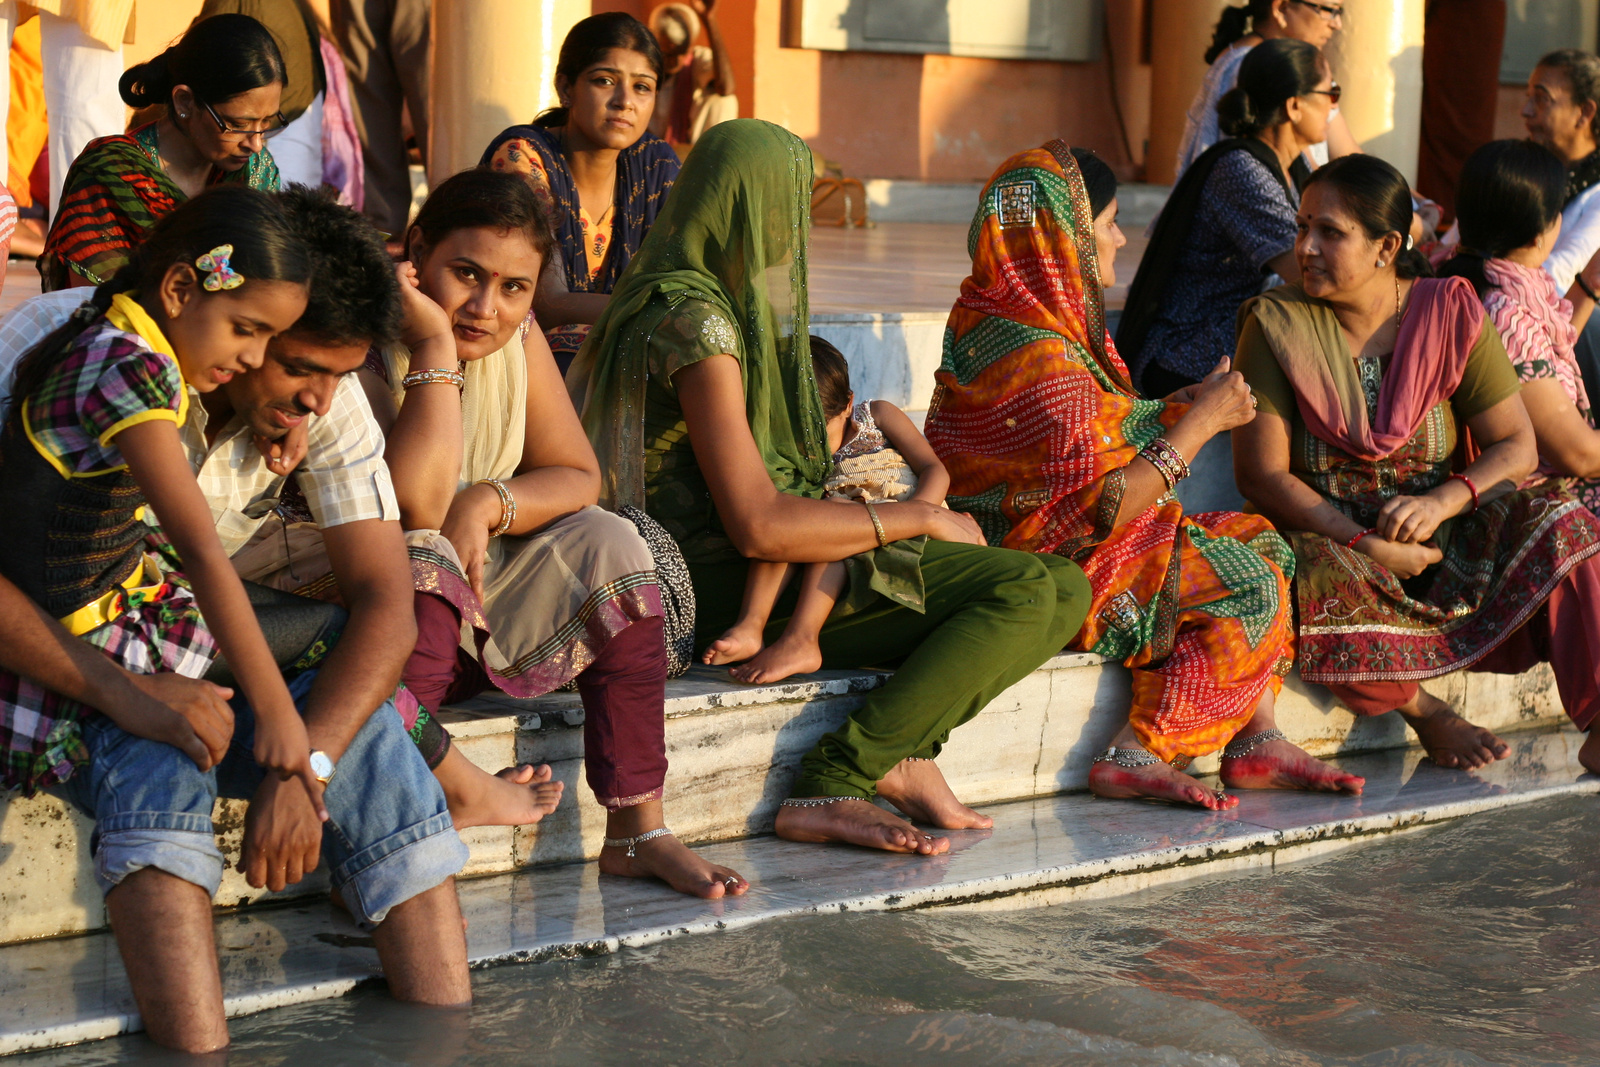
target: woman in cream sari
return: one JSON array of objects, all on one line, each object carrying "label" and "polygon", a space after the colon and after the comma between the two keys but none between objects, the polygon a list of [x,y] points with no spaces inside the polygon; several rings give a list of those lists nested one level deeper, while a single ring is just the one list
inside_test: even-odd
[{"label": "woman in cream sari", "polygon": [[535,281],[553,242],[547,221],[527,183],[515,176],[477,169],[456,175],[435,189],[408,234],[403,286],[407,305],[404,348],[384,352],[374,408],[390,439],[386,452],[408,536],[417,590],[418,644],[403,676],[406,684],[430,710],[493,687],[517,697],[540,695],[575,681],[584,701],[586,779],[609,814],[601,870],[618,875],[659,877],[680,891],[708,897],[742,893],[748,885],[735,872],[704,862],[665,830],[662,797],[666,766],[663,711],[667,664],[662,603],[652,553],[631,522],[595,507],[601,474],[531,310]]}]

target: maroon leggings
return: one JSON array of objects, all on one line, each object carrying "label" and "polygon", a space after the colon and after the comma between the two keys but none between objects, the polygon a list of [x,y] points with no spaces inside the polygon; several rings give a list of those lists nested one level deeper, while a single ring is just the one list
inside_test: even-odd
[{"label": "maroon leggings", "polygon": [[[611,638],[591,665],[576,678],[585,710],[584,749],[586,780],[601,804],[613,811],[660,798],[667,766],[664,733],[664,698],[667,663],[662,619],[658,616],[637,621]],[[459,646],[460,617],[455,608],[439,596],[419,592],[414,595],[418,642],[404,669],[403,682],[430,712],[495,687],[478,661]]]},{"label": "maroon leggings", "polygon": [[[1591,557],[1568,574],[1557,586],[1536,613],[1473,666],[1474,670],[1495,673],[1520,673],[1543,661],[1552,664],[1562,704],[1577,727],[1588,730],[1600,714],[1600,621],[1600,556]],[[1342,703],[1357,715],[1378,715],[1403,705],[1416,695],[1418,683],[1380,681],[1327,686]]]}]

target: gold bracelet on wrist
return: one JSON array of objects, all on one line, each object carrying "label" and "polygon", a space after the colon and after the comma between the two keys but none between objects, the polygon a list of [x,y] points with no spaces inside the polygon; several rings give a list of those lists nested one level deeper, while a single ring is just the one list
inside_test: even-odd
[{"label": "gold bracelet on wrist", "polygon": [[885,547],[889,544],[886,534],[873,502],[869,501],[863,501],[873,525],[878,543],[880,548]]},{"label": "gold bracelet on wrist", "polygon": [[500,536],[508,532],[514,524],[517,511],[517,504],[514,496],[501,480],[492,478],[478,481],[475,485],[488,485],[494,488],[501,501],[502,512],[498,526],[491,532],[490,537]]},{"label": "gold bracelet on wrist", "polygon": [[463,372],[443,369],[427,369],[409,373],[403,376],[401,383],[403,390],[409,390],[416,386],[428,384],[451,384],[460,390],[464,389],[465,380]]}]

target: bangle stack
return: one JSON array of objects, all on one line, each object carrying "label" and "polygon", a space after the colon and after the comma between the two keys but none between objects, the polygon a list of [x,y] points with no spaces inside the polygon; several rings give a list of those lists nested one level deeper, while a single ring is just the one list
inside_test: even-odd
[{"label": "bangle stack", "polygon": [[517,504],[514,496],[501,480],[492,478],[480,480],[476,485],[488,485],[494,488],[500,499],[502,507],[502,514],[498,525],[491,533],[491,537],[503,535],[510,530],[515,521],[517,510]]},{"label": "bangle stack", "polygon": [[463,372],[444,369],[427,369],[409,373],[403,376],[401,383],[403,390],[409,390],[416,386],[430,384],[452,384],[460,390],[464,389],[465,380]]},{"label": "bangle stack", "polygon": [[1353,550],[1358,542],[1364,538],[1377,532],[1375,528],[1368,528],[1361,531],[1346,542],[1346,549]]},{"label": "bangle stack", "polygon": [[1469,477],[1464,474],[1458,473],[1452,473],[1446,481],[1458,480],[1465,484],[1471,493],[1473,504],[1473,511],[1478,510],[1480,505],[1480,497],[1478,489]]},{"label": "bangle stack", "polygon": [[886,547],[889,543],[883,526],[872,501],[863,501],[873,524],[879,547]]},{"label": "bangle stack", "polygon": [[1146,460],[1161,474],[1167,486],[1168,492],[1172,490],[1178,482],[1190,476],[1190,467],[1182,454],[1163,437],[1158,437],[1138,452],[1138,457]]}]

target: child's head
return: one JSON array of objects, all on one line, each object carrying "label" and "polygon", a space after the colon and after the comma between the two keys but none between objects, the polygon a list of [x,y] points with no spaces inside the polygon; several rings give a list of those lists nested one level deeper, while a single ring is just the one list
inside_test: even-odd
[{"label": "child's head", "polygon": [[827,436],[829,451],[836,451],[842,443],[844,431],[853,407],[853,393],[851,389],[847,362],[837,348],[824,339],[812,334],[809,339],[814,376],[827,426]]},{"label": "child's head", "polygon": [[[116,275],[97,289],[90,303],[102,315],[117,294],[129,293],[152,318],[172,347],[185,380],[199,392],[211,392],[240,372],[261,365],[269,339],[293,325],[305,309],[312,262],[273,196],[240,186],[218,185],[183,203],[158,222]],[[17,367],[12,396],[29,397],[70,350],[78,334],[94,321],[93,316],[77,315],[34,348]]]}]

